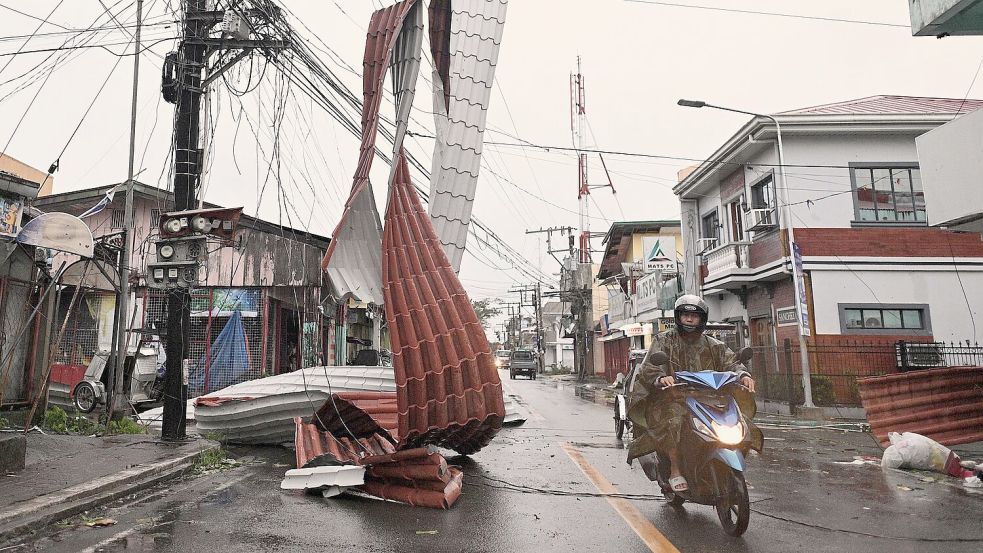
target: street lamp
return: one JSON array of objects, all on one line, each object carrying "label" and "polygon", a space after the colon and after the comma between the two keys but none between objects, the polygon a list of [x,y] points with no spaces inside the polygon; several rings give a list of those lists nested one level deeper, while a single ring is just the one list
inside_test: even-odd
[{"label": "street lamp", "polygon": [[794,254],[795,249],[794,232],[791,217],[790,197],[785,169],[785,161],[780,122],[774,116],[710,104],[704,101],[696,100],[678,99],[677,104],[684,107],[697,108],[705,107],[769,119],[775,126],[777,139],[779,172],[781,177],[782,191],[784,198],[783,214],[784,224],[787,236],[788,260],[792,269],[792,275],[795,297],[794,303],[799,322],[799,341],[802,372],[802,383],[804,390],[804,407],[813,408],[810,373],[810,364],[808,355],[805,322],[802,306],[804,296],[803,283],[796,277]]}]

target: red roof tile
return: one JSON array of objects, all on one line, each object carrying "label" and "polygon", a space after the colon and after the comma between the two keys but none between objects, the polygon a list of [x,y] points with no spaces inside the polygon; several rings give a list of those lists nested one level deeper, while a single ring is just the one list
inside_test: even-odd
[{"label": "red roof tile", "polygon": [[783,112],[782,115],[849,115],[853,114],[862,115],[947,114],[967,113],[983,107],[983,100],[900,96],[881,95],[804,108]]}]

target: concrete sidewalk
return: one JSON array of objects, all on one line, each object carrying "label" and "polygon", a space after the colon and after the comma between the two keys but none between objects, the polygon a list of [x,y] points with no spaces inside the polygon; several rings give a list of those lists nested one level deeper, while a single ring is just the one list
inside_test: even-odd
[{"label": "concrete sidewalk", "polygon": [[121,435],[101,437],[44,434],[35,431],[27,434],[27,456],[24,470],[0,476],[0,542],[30,532],[98,505],[127,495],[187,472],[201,453],[219,447],[216,442],[200,439],[177,443],[164,442],[147,435]]}]

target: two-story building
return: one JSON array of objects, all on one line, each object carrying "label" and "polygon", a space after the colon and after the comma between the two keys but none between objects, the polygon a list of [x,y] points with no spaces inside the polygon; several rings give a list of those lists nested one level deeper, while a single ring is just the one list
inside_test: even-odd
[{"label": "two-story building", "polygon": [[603,239],[605,249],[595,281],[607,289],[607,311],[597,313],[602,320],[599,352],[603,353],[602,362],[595,365],[595,373],[603,372],[610,381],[620,372],[626,372],[629,350],[649,347],[653,334],[666,330],[672,318],[672,306],[682,289],[679,277],[682,254],[682,237],[679,219],[656,221],[626,221],[613,223]]},{"label": "two-story building", "polygon": [[[889,96],[873,97],[795,110],[775,115],[781,131],[769,117],[754,116],[700,165],[683,176],[674,191],[680,197],[687,289],[699,292],[712,308],[711,318],[746,324],[754,346],[774,346],[798,335],[788,230],[792,229],[804,268],[803,289],[812,346],[856,342],[889,344],[898,341],[982,341],[983,330],[983,243],[978,236],[928,227],[915,139],[963,113],[983,107],[983,101]],[[784,168],[779,165],[778,131],[784,147]]]}]

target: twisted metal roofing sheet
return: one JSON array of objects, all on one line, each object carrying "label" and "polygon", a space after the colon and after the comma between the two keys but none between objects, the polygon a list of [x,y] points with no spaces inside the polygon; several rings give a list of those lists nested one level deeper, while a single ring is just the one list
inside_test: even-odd
[{"label": "twisted metal roofing sheet", "polygon": [[848,114],[886,115],[923,114],[948,114],[967,113],[983,107],[983,100],[946,98],[917,97],[885,95],[878,95],[868,97],[787,111],[782,115],[825,115]]},{"label": "twisted metal roofing sheet", "polygon": [[398,406],[395,392],[350,392],[335,394],[327,399],[313,417],[312,422],[321,429],[336,435],[353,434],[359,438],[378,434],[388,438],[396,444],[398,433]]},{"label": "twisted metal roofing sheet", "polygon": [[983,441],[983,367],[954,367],[942,369],[930,369],[862,379],[858,380],[862,402],[873,432],[884,447],[888,445],[888,432],[913,432],[927,436],[945,445],[952,445]]},{"label": "twisted metal roofing sheet", "polygon": [[458,272],[463,257],[479,171],[483,136],[494,75],[505,22],[508,0],[451,0],[431,3],[431,20],[450,24],[449,33],[443,27],[431,30],[431,48],[434,59],[443,59],[450,52],[448,64],[435,64],[434,93],[434,108],[436,136],[430,189],[430,216],[437,235],[454,270]]},{"label": "twisted metal roofing sheet", "polygon": [[[337,295],[341,297],[354,296],[362,301],[381,304],[381,227],[377,208],[369,179],[378,128],[379,110],[383,95],[384,79],[407,16],[414,14],[410,27],[418,29],[409,33],[419,35],[421,41],[422,14],[419,9],[414,10],[417,0],[407,0],[373,13],[369,25],[363,60],[363,79],[362,139],[351,193],[322,262],[322,267],[328,274]],[[404,36],[400,50],[401,54],[412,53]],[[414,72],[403,55],[400,59],[408,73]]]},{"label": "twisted metal roofing sheet", "polygon": [[467,295],[440,244],[433,227],[412,185],[405,156],[398,159],[400,171],[391,190],[385,218],[383,272],[386,314],[391,334],[399,411],[399,432],[401,448],[431,443],[469,455],[488,443],[501,427],[505,412],[501,384],[484,332]]},{"label": "twisted metal roofing sheet", "polygon": [[[448,467],[445,459],[431,447],[416,448],[396,451],[388,440],[379,434],[373,434],[356,440],[347,436],[338,436],[320,429],[314,424],[307,424],[299,417],[294,420],[296,464],[298,469],[308,469],[316,467],[353,465],[365,467],[364,482],[359,482],[358,489],[371,495],[415,505],[447,509],[457,500],[461,492],[463,474],[457,469]],[[293,487],[304,483],[301,478],[309,475],[304,472],[288,471],[288,476],[296,475],[298,482],[291,482]],[[331,486],[352,487],[353,483],[343,483],[328,481]],[[313,483],[321,487],[323,480],[318,480]]]}]

